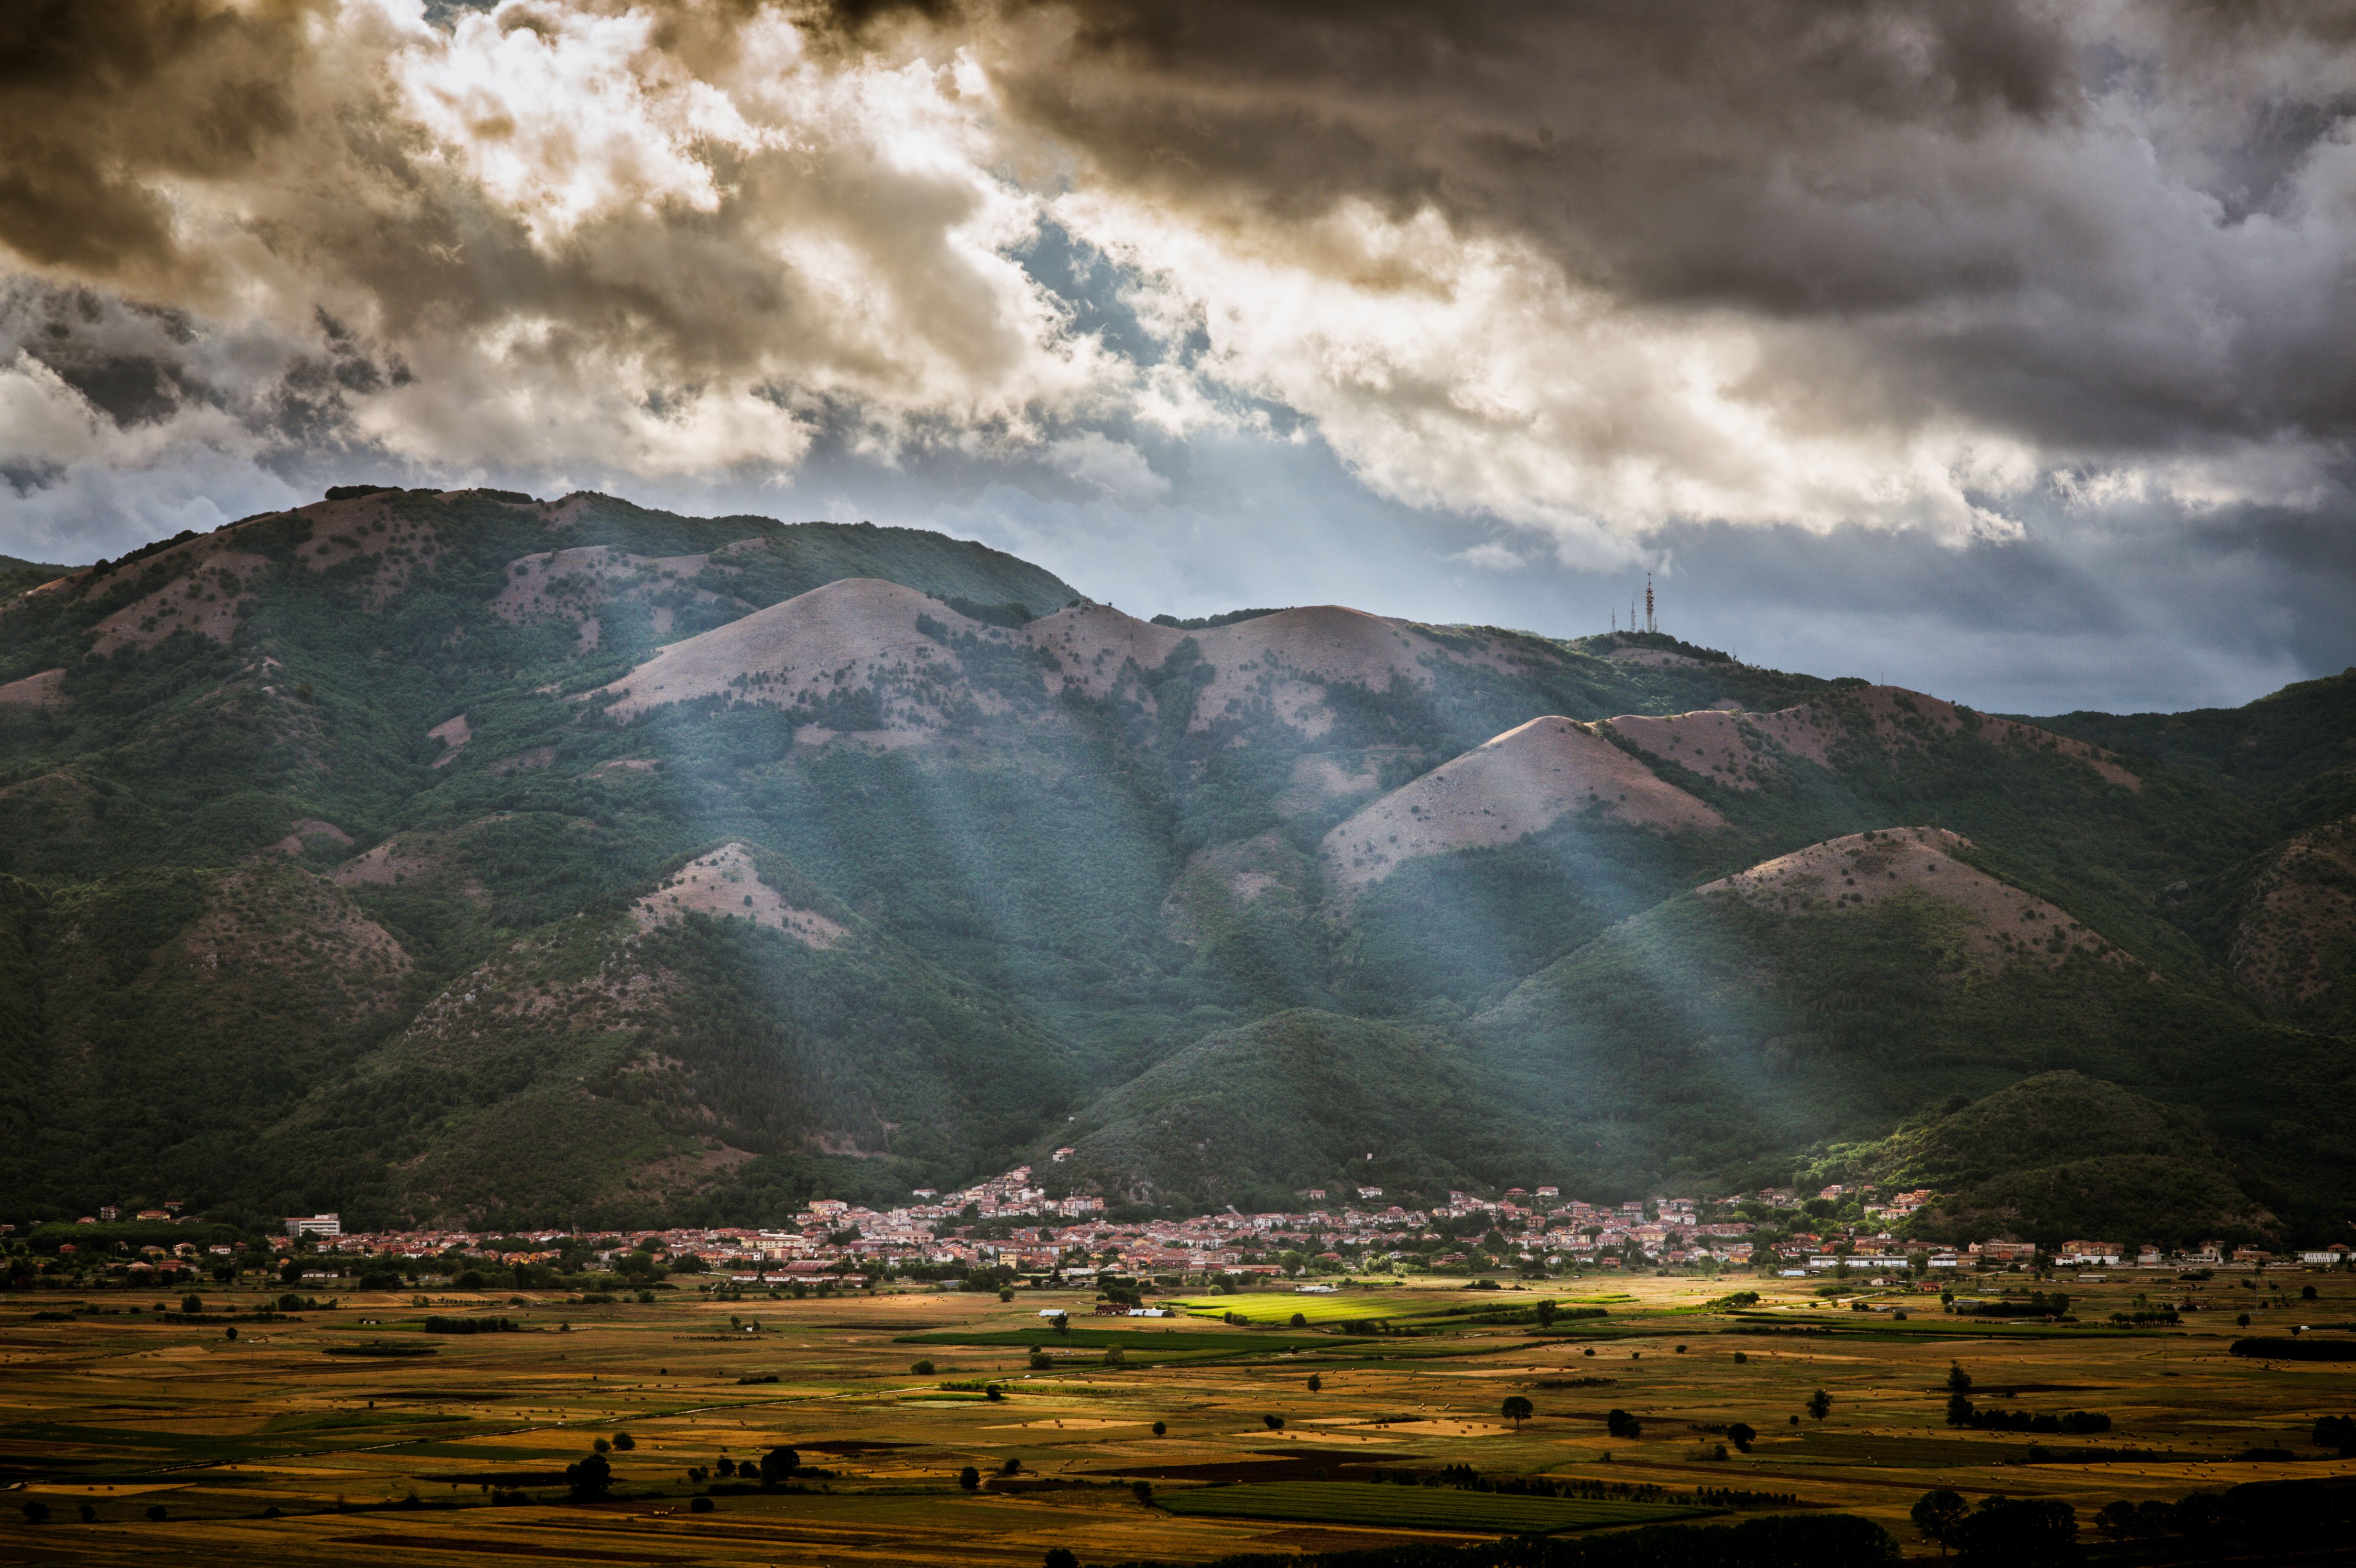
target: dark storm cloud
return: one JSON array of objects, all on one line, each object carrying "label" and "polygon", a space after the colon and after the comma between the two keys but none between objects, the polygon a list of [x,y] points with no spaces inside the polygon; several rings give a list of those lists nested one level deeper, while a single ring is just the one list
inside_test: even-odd
[{"label": "dark storm cloud", "polygon": [[2302,186],[2317,155],[2341,154],[2356,22],[2349,6],[2115,8],[1965,0],[1723,4],[1225,4],[1103,0],[995,11],[993,75],[1018,112],[1090,160],[1096,175],[1217,222],[1298,223],[1358,197],[1399,218],[1430,208],[1469,232],[1497,231],[1539,245],[1572,280],[1626,307],[1737,313],[1759,322],[1770,346],[1757,388],[1799,421],[1902,424],[1950,411],[2051,444],[2147,450],[2185,440],[2346,435],[2356,383],[2340,345],[2351,318],[2347,215],[2309,209],[2337,196],[2339,176]]},{"label": "dark storm cloud", "polygon": [[305,39],[305,23],[331,8],[322,0],[265,0],[240,6],[213,0],[22,0],[0,10],[0,241],[35,263],[70,270],[85,277],[155,285],[171,274],[204,267],[178,246],[158,176],[232,177],[252,170],[294,125],[287,91],[318,63]]},{"label": "dark storm cloud", "polygon": [[1860,144],[1927,126],[1950,136],[1987,133],[2007,120],[2046,121],[2076,107],[2066,41],[2050,23],[2005,4],[1514,5],[1084,5],[1060,54],[1001,68],[1023,108],[1122,178],[1186,201],[1228,197],[1305,216],[1346,195],[1376,195],[1399,214],[1433,203],[1458,218],[1543,233],[1589,277],[1644,296],[1804,308],[1851,289],[1866,301],[1980,277],[1974,258],[1910,257],[1909,278],[1793,219],[1790,191],[1773,190],[1767,176],[1853,171],[1880,160]]},{"label": "dark storm cloud", "polygon": [[[1556,270],[1497,306],[1540,313],[1549,285],[1576,315],[1654,343],[1714,336],[1719,393],[1789,441],[1908,438],[1955,425],[2097,464],[2152,452],[2224,457],[2249,442],[2345,439],[2356,374],[2339,347],[2350,314],[2342,110],[2354,94],[2351,7],[2191,5],[2125,9],[1997,0],[1834,0],[1220,4],[1157,0],[851,6],[795,13],[738,0],[534,0],[417,13],[365,0],[35,0],[0,20],[0,242],[49,275],[201,309],[256,285],[309,294],[386,342],[536,324],[504,357],[538,373],[593,377],[625,357],[668,407],[716,377],[735,389],[841,389],[886,406],[928,401],[1000,419],[1042,389],[1033,352],[1051,317],[943,240],[979,216],[970,181],[913,178],[878,157],[900,105],[822,86],[976,59],[993,98],[962,155],[1152,208],[1228,249],[1399,306],[1467,281],[1329,221],[1355,201],[1394,226],[1436,219],[1454,243],[1498,242]],[[1562,355],[1610,362],[1594,374],[1622,428],[1532,396],[1503,401],[1579,461],[1526,481],[1533,513],[1644,509],[1608,483],[1570,495],[1622,443],[1644,463],[1709,469],[1721,421],[1617,394],[1615,377],[1658,389],[1662,365],[1631,365],[1584,330],[1563,335]],[[1389,354],[1382,370],[1399,423],[1464,402],[1463,386],[1531,372]],[[778,254],[786,228],[822,234],[884,288],[883,319],[915,352],[862,332],[824,261]],[[1648,522],[1727,496],[1743,521],[1857,503],[1736,475],[1654,505]],[[729,94],[760,135],[684,123],[682,86]],[[1444,457],[1396,486],[1449,505]],[[1173,278],[1183,293],[1245,284],[1213,272]],[[475,375],[444,374],[452,400],[494,396]],[[774,102],[780,70],[821,89]]]},{"label": "dark storm cloud", "polygon": [[[0,549],[58,556],[280,503],[326,476],[604,485],[680,503],[941,517],[1122,581],[1138,560],[1187,594],[1265,578],[1412,613],[1590,630],[1555,603],[1653,566],[1753,646],[1837,661],[1912,614],[2007,691],[2093,638],[2139,647],[2175,609],[2202,654],[2144,658],[2185,689],[2226,690],[2334,656],[2333,605],[2346,603],[2356,200],[2356,4],[2066,5],[2000,0],[1253,3],[1160,0],[764,5],[754,0],[33,0],[0,12],[1,470],[13,488]],[[1777,582],[1794,605],[1837,581],[1837,604],[1788,635],[1751,620],[1740,585]],[[2269,604],[2260,633],[2197,602],[2203,576]]]}]

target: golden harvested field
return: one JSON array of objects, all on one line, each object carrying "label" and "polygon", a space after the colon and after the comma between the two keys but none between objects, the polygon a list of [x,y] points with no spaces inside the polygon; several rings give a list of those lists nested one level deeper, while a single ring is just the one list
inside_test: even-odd
[{"label": "golden harvested field", "polygon": [[[2356,1279],[2277,1272],[2254,1291],[2236,1274],[2194,1284],[2158,1275],[2070,1284],[2082,1328],[1976,1322],[1941,1314],[1935,1296],[1876,1296],[1908,1319],[1825,1303],[1800,1280],[1757,1285],[1768,1299],[1740,1316],[1703,1309],[1720,1285],[1664,1277],[1568,1282],[1547,1293],[1563,1303],[1625,1291],[1605,1318],[1558,1322],[1555,1332],[1438,1318],[1442,1307],[1526,1307],[1540,1292],[1368,1291],[1367,1309],[1435,1332],[1351,1338],[1322,1296],[1309,1331],[1232,1328],[1214,1319],[1096,1320],[1087,1294],[1019,1291],[1013,1299],[920,1289],[792,1301],[666,1293],[653,1305],[586,1306],[557,1296],[353,1296],[337,1308],[227,1325],[265,1298],[207,1293],[208,1321],[175,1321],[123,1291],[22,1294],[0,1303],[0,1479],[16,1484],[0,1516],[0,1561],[15,1563],[323,1563],[1037,1564],[1053,1546],[1100,1563],[1472,1539],[1479,1519],[1659,1517],[1641,1509],[1474,1509],[1464,1492],[1333,1485],[1459,1464],[1486,1475],[1587,1483],[1597,1500],[1711,1509],[1725,1499],[1696,1491],[1770,1493],[1876,1518],[1922,1554],[1905,1513],[1926,1488],[2062,1498],[2081,1510],[2263,1479],[2356,1473],[2306,1443],[2317,1415],[2356,1414],[2356,1363],[2259,1362],[2225,1354],[2233,1337],[2356,1323]],[[2058,1437],[1950,1429],[1944,1422],[1949,1360],[1967,1369],[1983,1406],[2110,1413],[2108,1434]],[[689,1468],[753,1459],[781,1444],[802,1456],[789,1490],[726,1489],[696,1513]],[[1163,1498],[1215,1483],[1283,1483],[1282,1489],[1182,1515],[1139,1499],[1137,1479]],[[608,1500],[570,1500],[562,1468],[626,1433]],[[2212,1304],[2178,1328],[2115,1332],[2098,1325],[2136,1299]],[[511,1317],[517,1332],[426,1334],[427,1314]],[[1741,1421],[1761,1433],[1751,1454],[1716,1458],[1719,1429]],[[1615,1406],[1644,1423],[1634,1440],[1606,1434]],[[1075,1331],[1061,1339],[1036,1313],[1065,1307]],[[1500,1410],[1515,1394],[1537,1413],[1517,1427]],[[1815,1389],[1833,1399],[1821,1423],[1801,1413]],[[1032,1342],[1057,1356],[1052,1371],[1029,1369]],[[47,1504],[47,1523],[21,1523],[24,1503]],[[969,1465],[990,1479],[969,1493],[958,1476]],[[2278,1446],[2296,1462],[2238,1458]]]}]

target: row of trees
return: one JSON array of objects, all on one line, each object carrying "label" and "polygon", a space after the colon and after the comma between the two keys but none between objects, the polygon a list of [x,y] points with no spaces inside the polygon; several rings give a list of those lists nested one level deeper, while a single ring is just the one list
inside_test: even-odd
[{"label": "row of trees", "polygon": [[[2356,1500],[2331,1481],[2281,1481],[2239,1485],[2222,1494],[2198,1492],[2173,1502],[2161,1499],[2112,1502],[2094,1512],[2094,1524],[2115,1543],[2170,1536],[2185,1538],[2213,1552],[2234,1541],[2255,1561],[2273,1561],[2275,1552],[2294,1552],[2342,1544],[2356,1518]],[[1976,1507],[1951,1488],[1926,1492],[1910,1509],[1916,1531],[1969,1568],[2042,1568],[2081,1562],[2080,1525],[2073,1507],[2058,1499],[1988,1496]]]}]

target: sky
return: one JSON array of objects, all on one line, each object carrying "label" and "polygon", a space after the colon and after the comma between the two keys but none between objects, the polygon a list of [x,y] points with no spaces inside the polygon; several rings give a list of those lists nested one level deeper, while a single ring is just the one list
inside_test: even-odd
[{"label": "sky", "polygon": [[1723,0],[1140,0],[774,5],[753,0],[38,0],[0,10],[0,554],[74,564],[365,482],[610,492],[660,507],[931,527],[1017,552],[1136,614],[1317,603],[1567,635],[1607,631],[1652,577],[1663,629],[1762,665],[1891,680],[2002,712],[2231,705],[2356,663],[2356,4]]}]

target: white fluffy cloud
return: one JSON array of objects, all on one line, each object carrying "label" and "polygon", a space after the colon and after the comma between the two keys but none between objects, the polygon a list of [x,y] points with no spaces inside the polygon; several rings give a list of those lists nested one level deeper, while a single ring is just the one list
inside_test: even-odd
[{"label": "white fluffy cloud", "polygon": [[[194,336],[267,345],[257,376],[305,358],[340,360],[331,431],[308,432],[431,469],[586,467],[619,476],[794,465],[829,419],[886,452],[921,425],[967,442],[1014,442],[1119,389],[1132,375],[1066,324],[1013,253],[1034,232],[1037,197],[994,169],[987,82],[951,48],[927,59],[818,58],[809,33],[781,7],[650,7],[516,0],[432,27],[416,0],[344,0],[317,6],[289,49],[299,64],[271,112],[241,129],[252,153],[222,167],[148,169],[135,196],[155,198],[166,221],[112,272],[123,296],[185,311]],[[70,285],[108,269],[40,261],[43,235],[8,232],[32,274]],[[217,64],[193,57],[161,66],[185,99],[202,100]]]},{"label": "white fluffy cloud", "polygon": [[1548,530],[1567,555],[1590,564],[1633,559],[1640,534],[1677,517],[1924,528],[1957,538],[2008,536],[2017,527],[1973,497],[2017,493],[2038,480],[2040,462],[2025,441],[1951,418],[1910,428],[1812,426],[1757,392],[1766,349],[1761,331],[1730,312],[1676,313],[1625,304],[1572,281],[1534,247],[1455,232],[1431,209],[1393,220],[1355,201],[1321,218],[1306,240],[1296,227],[1243,234],[1192,227],[1143,204],[1096,194],[1066,196],[1055,208],[1065,225],[1141,272],[1162,315],[1199,319],[1209,341],[1203,375],[1303,412],[1372,488],[1415,506],[1481,513]]}]

